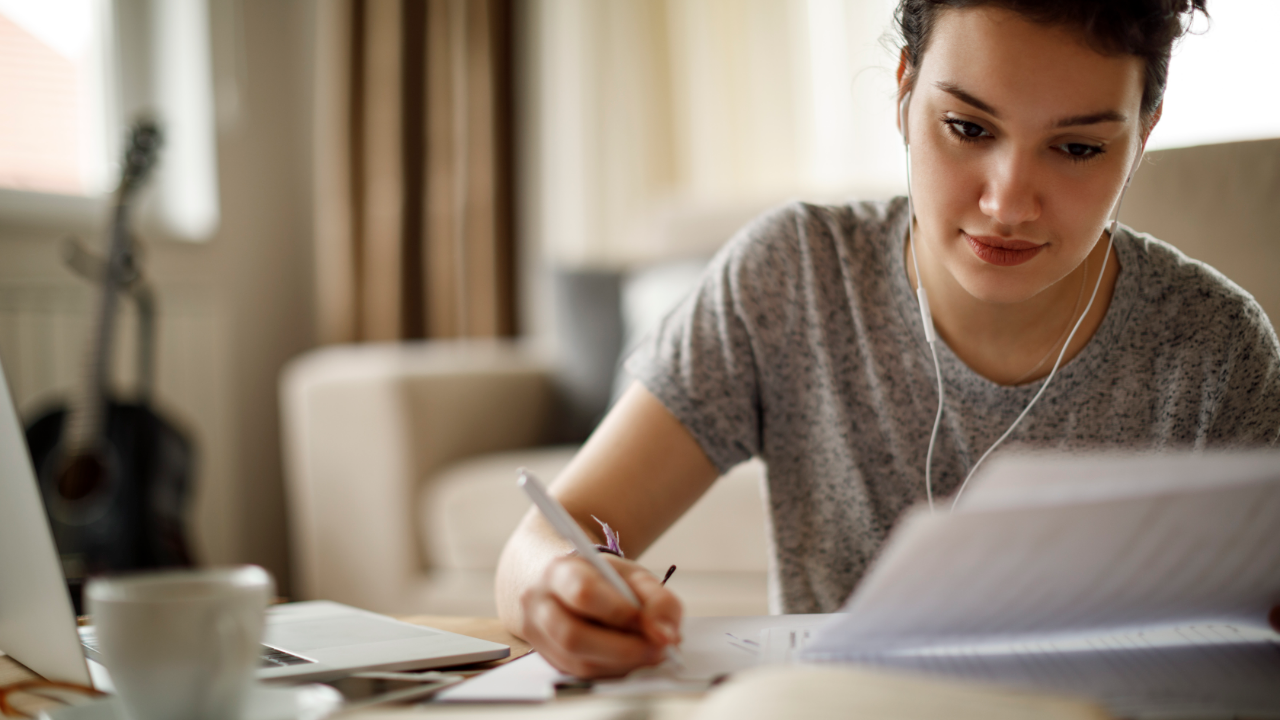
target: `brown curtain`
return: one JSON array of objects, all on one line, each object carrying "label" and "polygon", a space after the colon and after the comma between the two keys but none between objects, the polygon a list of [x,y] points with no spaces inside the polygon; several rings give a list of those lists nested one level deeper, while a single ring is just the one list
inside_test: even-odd
[{"label": "brown curtain", "polygon": [[316,56],[316,257],[319,336],[325,343],[509,335],[516,332],[514,314],[512,0],[326,0],[318,6]]}]

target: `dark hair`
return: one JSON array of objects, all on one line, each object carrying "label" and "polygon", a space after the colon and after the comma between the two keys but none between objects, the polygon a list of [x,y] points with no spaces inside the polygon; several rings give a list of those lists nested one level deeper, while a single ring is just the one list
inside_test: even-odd
[{"label": "dark hair", "polygon": [[1197,9],[1207,17],[1206,0],[901,0],[895,14],[895,22],[906,54],[908,79],[907,88],[911,87],[929,41],[939,10],[994,5],[1014,12],[1037,24],[1072,27],[1079,30],[1090,47],[1106,55],[1134,55],[1144,60],[1146,69],[1141,109],[1143,124],[1149,123],[1159,105],[1166,85],[1169,59],[1174,42],[1186,32]]}]

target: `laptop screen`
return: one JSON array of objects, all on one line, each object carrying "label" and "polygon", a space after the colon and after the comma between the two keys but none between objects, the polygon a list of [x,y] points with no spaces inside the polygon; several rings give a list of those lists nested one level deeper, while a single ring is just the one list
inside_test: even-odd
[{"label": "laptop screen", "polygon": [[90,674],[78,637],[74,613],[18,417],[0,366],[0,649],[46,679],[90,685]]}]

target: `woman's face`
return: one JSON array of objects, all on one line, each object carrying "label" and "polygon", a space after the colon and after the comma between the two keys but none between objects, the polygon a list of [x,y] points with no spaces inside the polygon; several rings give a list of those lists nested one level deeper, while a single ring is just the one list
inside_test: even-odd
[{"label": "woman's face", "polygon": [[993,6],[940,12],[918,73],[908,112],[913,197],[918,224],[917,241],[928,246],[921,258],[935,275],[940,267],[973,297],[998,304],[1026,301],[1060,281],[1080,265],[1100,239],[1143,140],[1139,118],[1144,67],[1139,57],[1103,55],[1089,48],[1073,30],[1034,24],[1011,12]]}]

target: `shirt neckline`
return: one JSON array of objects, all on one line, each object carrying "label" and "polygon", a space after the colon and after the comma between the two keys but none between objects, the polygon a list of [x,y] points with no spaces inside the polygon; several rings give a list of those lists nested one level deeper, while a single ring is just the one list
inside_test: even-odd
[{"label": "shirt neckline", "polygon": [[[1110,303],[1102,322],[1081,352],[1058,369],[1048,393],[1056,394],[1073,389],[1096,375],[1115,348],[1137,298],[1138,287],[1132,231],[1118,223],[1113,244],[1120,267]],[[926,365],[932,369],[929,347],[925,337],[917,299],[908,279],[903,250],[907,228],[907,204],[905,196],[891,200],[891,215],[882,239],[882,249],[889,257],[894,303],[912,338],[925,358]],[[948,393],[972,400],[986,402],[992,399],[1030,397],[1040,390],[1046,378],[1015,386],[1001,385],[975,372],[939,337],[937,343],[939,364]]]}]

